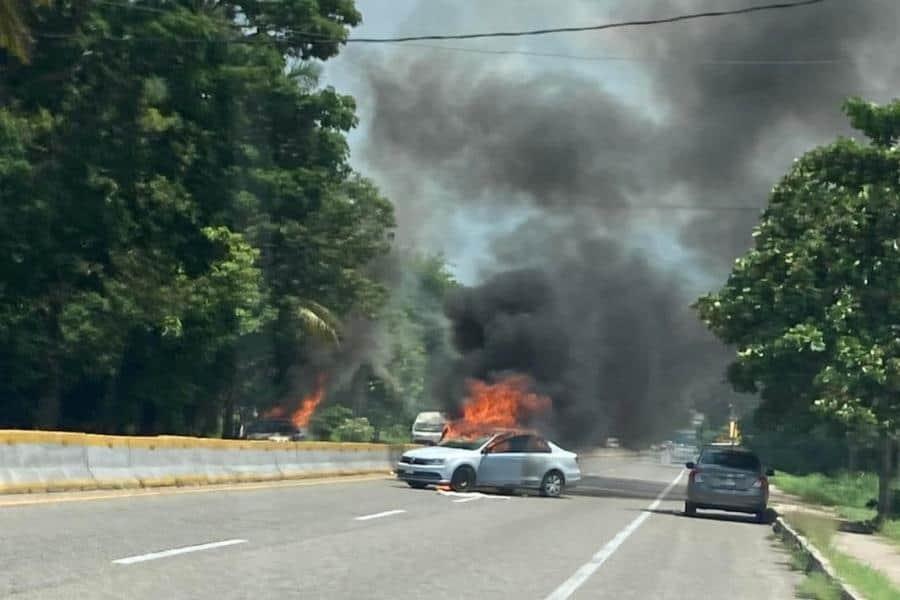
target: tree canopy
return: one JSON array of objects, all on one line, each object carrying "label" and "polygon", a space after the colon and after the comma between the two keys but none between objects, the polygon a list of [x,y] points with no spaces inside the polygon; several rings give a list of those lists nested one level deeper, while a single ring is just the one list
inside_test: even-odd
[{"label": "tree canopy", "polygon": [[[50,4],[30,3],[17,13],[17,32],[31,30],[30,50],[9,58],[0,78],[0,368],[0,426],[75,428],[111,432],[220,434],[223,416],[237,403],[266,404],[287,393],[289,370],[305,361],[310,345],[340,342],[342,317],[352,313],[377,315],[386,301],[386,290],[367,266],[389,250],[394,210],[373,184],[350,169],[345,134],[357,124],[354,99],[319,84],[315,62],[336,55],[340,44],[309,41],[322,37],[341,40],[361,18],[350,0],[259,2],[88,2],[73,0]],[[6,47],[26,47],[4,32]]]}]

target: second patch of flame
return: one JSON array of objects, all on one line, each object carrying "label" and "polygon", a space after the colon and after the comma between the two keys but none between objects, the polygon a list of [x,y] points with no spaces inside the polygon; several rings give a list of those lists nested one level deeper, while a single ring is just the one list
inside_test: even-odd
[{"label": "second patch of flame", "polygon": [[528,377],[521,375],[512,375],[491,383],[478,380],[469,380],[467,397],[462,408],[462,417],[448,424],[444,434],[444,438],[473,437],[490,433],[498,429],[509,429],[522,427],[533,417],[550,409],[552,405],[551,398],[530,391],[531,381]]},{"label": "second patch of flame", "polygon": [[295,426],[303,428],[307,427],[311,417],[320,403],[324,399],[326,378],[325,375],[321,374],[316,377],[316,385],[313,391],[305,396],[302,400],[299,407],[291,414],[291,421]]},{"label": "second patch of flame", "polygon": [[[298,428],[303,428],[307,427],[311,417],[325,396],[325,392],[326,376],[323,374],[317,375],[315,389],[301,399],[296,410],[294,410],[290,417],[291,422]],[[286,410],[280,405],[271,408],[263,414],[263,418],[267,418],[280,419],[286,417]]]}]

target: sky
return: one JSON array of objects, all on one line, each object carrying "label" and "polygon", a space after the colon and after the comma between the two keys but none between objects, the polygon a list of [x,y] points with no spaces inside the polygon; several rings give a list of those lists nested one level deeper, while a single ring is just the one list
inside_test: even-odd
[{"label": "sky", "polygon": [[[896,80],[896,68],[887,59],[897,42],[885,24],[896,21],[897,9],[889,0],[859,0],[851,4],[831,1],[827,10],[819,7],[661,27],[531,37],[423,43],[423,45],[348,45],[323,70],[323,83],[356,97],[362,124],[350,135],[352,162],[364,174],[371,177],[398,206],[399,242],[444,254],[464,283],[475,283],[490,269],[492,239],[507,234],[529,216],[529,202],[471,202],[472,190],[434,180],[424,171],[415,183],[395,171],[409,167],[404,155],[393,166],[387,148],[371,135],[373,128],[383,127],[386,113],[373,93],[373,80],[391,72],[402,80],[404,68],[469,73],[474,78],[500,79],[515,87],[532,80],[538,84],[548,76],[573,78],[572,94],[583,94],[587,103],[595,94],[608,94],[628,109],[629,117],[663,125],[654,131],[648,126],[646,135],[701,136],[719,145],[730,136],[735,145],[746,144],[741,138],[740,112],[770,116],[779,112],[777,108],[760,110],[760,104],[782,102],[785,94],[792,94],[777,127],[748,118],[748,135],[755,144],[752,153],[737,151],[734,161],[746,178],[734,177],[727,182],[729,188],[751,187],[754,193],[738,193],[748,207],[763,207],[767,188],[790,167],[791,160],[811,145],[848,132],[839,111],[839,98],[850,93],[867,93],[871,98],[891,98],[889,82]],[[678,2],[571,0],[357,0],[364,23],[351,32],[354,37],[525,29],[598,23],[714,8],[737,8],[751,3],[744,0]],[[632,219],[628,228],[634,233],[624,242],[657,259],[664,268],[679,268],[698,294],[722,279],[731,260],[749,244],[750,228],[758,213],[748,208],[733,228],[709,227],[705,237],[737,236],[721,254],[721,240],[703,238],[699,232],[700,246],[686,242],[678,232],[689,221],[733,221],[724,211],[673,209],[656,213],[645,211]],[[699,203],[689,177],[653,187],[641,194],[644,205]],[[692,61],[735,59],[846,59],[853,64],[792,66],[693,65]],[[430,129],[448,123],[421,110],[389,125],[414,135],[416,128]],[[646,156],[654,151],[636,143],[633,148],[642,152],[623,158],[652,169],[677,157]],[[580,58],[485,54],[440,49],[442,45],[464,50],[515,50]],[[702,174],[704,157],[667,139],[663,152],[684,152]],[[732,104],[705,114],[699,90],[712,89],[711,102]],[[846,92],[836,93],[832,85],[821,83],[831,72],[837,81],[847,80]],[[810,117],[806,123],[798,106],[811,105]],[[727,159],[728,148],[710,153]],[[876,19],[878,11],[891,18],[881,23]],[[790,84],[797,75],[807,87]],[[609,139],[606,149],[615,148],[617,140]],[[632,201],[637,202],[638,190],[631,190]],[[709,130],[725,125],[720,135]],[[708,260],[711,252],[723,260]],[[802,32],[802,39],[787,38]]]},{"label": "sky", "polygon": [[[378,150],[370,147],[369,131],[377,115],[371,99],[371,83],[367,74],[373,60],[386,65],[398,57],[413,57],[428,61],[458,60],[464,66],[472,61],[488,61],[514,78],[523,74],[563,70],[583,74],[653,114],[645,76],[624,62],[603,63],[547,57],[478,55],[463,50],[517,50],[542,53],[579,53],[584,46],[583,39],[550,36],[515,40],[479,40],[463,42],[424,42],[429,46],[415,45],[380,47],[347,45],[338,57],[327,62],[323,70],[323,83],[355,97],[362,124],[349,135],[352,162],[357,169],[374,180],[398,204],[400,225],[398,236],[400,243],[444,254],[458,278],[465,283],[476,283],[482,270],[490,263],[490,242],[493,237],[505,234],[529,216],[528,210],[506,206],[498,210],[487,207],[446,208],[453,205],[453,193],[431,188],[427,197],[450,196],[443,201],[418,207],[395,191],[389,174],[370,162],[366,156]],[[473,0],[357,0],[356,4],[363,16],[363,24],[352,31],[356,37],[479,31],[543,26],[548,23],[563,25],[576,21],[561,18],[552,0],[501,0],[492,6]],[[591,17],[590,2],[571,2],[568,11],[572,18]],[[647,251],[680,253],[663,236],[647,245]],[[619,2],[604,2],[610,8]],[[441,50],[443,46],[461,50]]]}]

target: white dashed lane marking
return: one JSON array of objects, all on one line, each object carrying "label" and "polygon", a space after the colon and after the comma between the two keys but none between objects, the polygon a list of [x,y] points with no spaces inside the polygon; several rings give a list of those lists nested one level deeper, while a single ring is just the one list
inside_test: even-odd
[{"label": "white dashed lane marking", "polygon": [[407,512],[406,510],[400,509],[395,509],[372,514],[355,517],[355,520],[360,521],[365,521],[390,516]]},{"label": "white dashed lane marking", "polygon": [[678,484],[684,473],[682,470],[667,486],[647,508],[647,512],[643,512],[606,544],[592,557],[590,561],[580,567],[575,573],[548,596],[546,600],[566,600],[572,596],[578,588],[612,556],[615,552],[650,516],[652,511],[656,509],[674,486]]},{"label": "white dashed lane marking", "polygon": [[117,559],[112,561],[115,564],[126,565],[165,558],[173,556],[218,548],[245,543],[249,540],[241,539],[231,539],[222,541],[177,548],[156,552]]}]

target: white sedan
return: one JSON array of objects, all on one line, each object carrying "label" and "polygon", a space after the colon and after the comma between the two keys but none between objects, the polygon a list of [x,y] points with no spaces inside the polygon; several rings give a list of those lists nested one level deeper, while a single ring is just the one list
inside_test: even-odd
[{"label": "white sedan", "polygon": [[582,478],[576,454],[565,450],[533,433],[527,432],[505,432],[475,439],[446,439],[436,446],[417,449],[404,453],[395,469],[397,477],[415,488],[423,488],[429,484],[448,485],[457,492],[470,491],[476,487],[487,487],[511,489],[526,488],[539,490],[542,495],[554,497],[559,496],[567,486],[572,487]]}]

